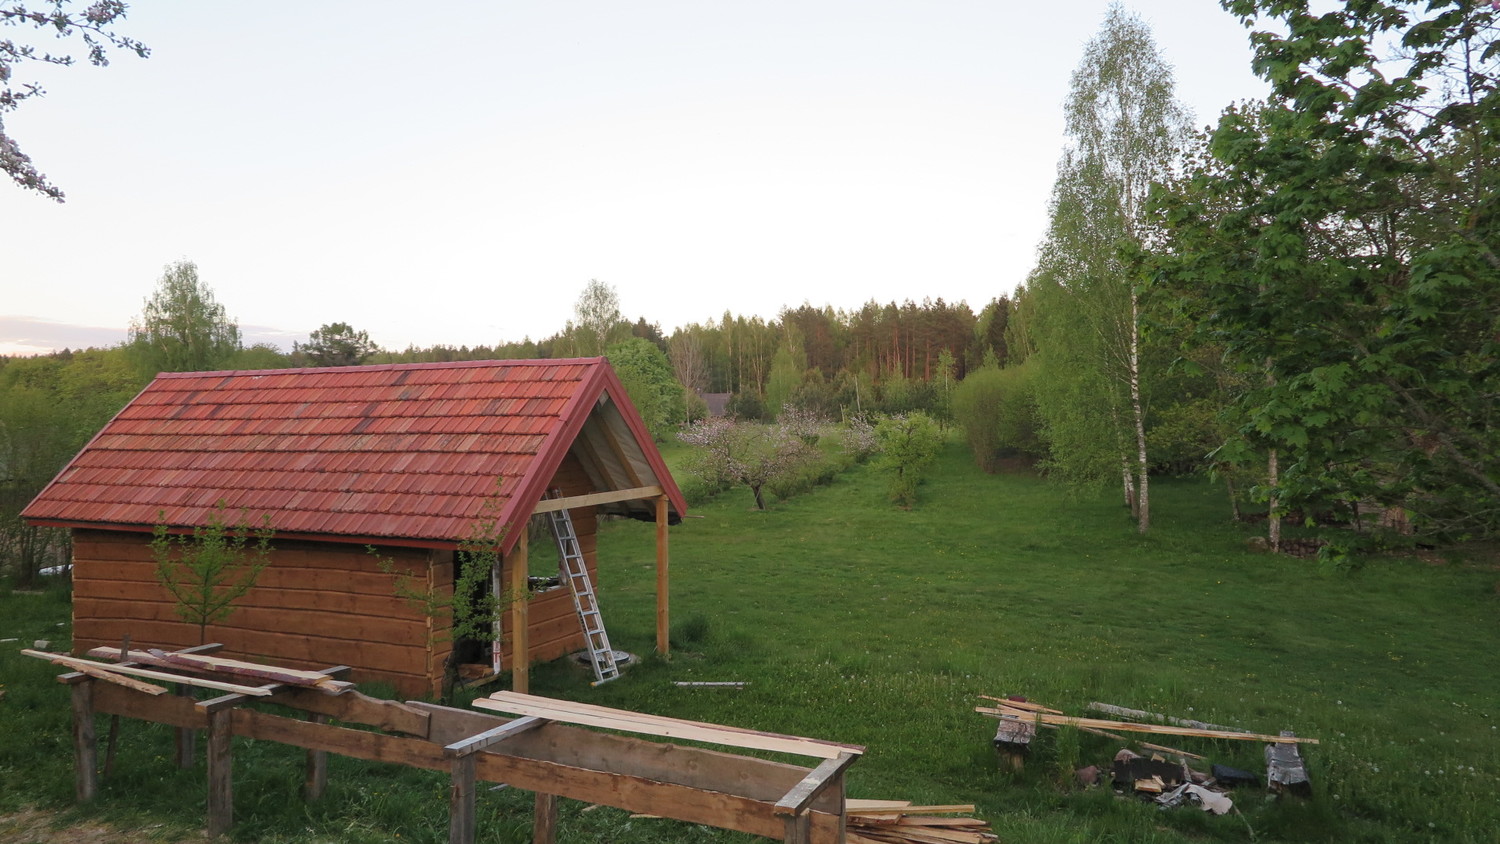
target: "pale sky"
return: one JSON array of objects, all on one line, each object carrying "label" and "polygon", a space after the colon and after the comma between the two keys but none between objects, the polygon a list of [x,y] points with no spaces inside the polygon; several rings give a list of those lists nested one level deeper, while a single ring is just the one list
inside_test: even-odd
[{"label": "pale sky", "polygon": [[[0,354],[119,343],[168,263],[189,258],[252,342],[290,346],[324,323],[349,322],[386,348],[540,339],[561,329],[585,284],[594,277],[617,289],[627,318],[645,317],[665,330],[732,312],[773,318],[780,308],[943,298],[980,307],[1024,280],[1045,225],[1070,75],[1105,16],[1106,0],[1067,3],[843,0],[631,2],[205,2],[139,0],[119,29],[153,48],[149,60],[116,53],[110,68],[18,66],[15,81],[42,79],[49,93],[4,118],[9,133],[68,197],[64,205],[0,182]],[[1250,72],[1247,32],[1212,0],[1142,0],[1125,4],[1149,22],[1197,124],[1207,124],[1231,101],[1263,96],[1266,86]]]}]

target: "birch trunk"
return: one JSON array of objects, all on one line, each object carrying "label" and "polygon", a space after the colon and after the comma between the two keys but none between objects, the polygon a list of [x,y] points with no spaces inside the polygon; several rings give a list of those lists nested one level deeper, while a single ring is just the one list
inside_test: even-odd
[{"label": "birch trunk", "polygon": [[1140,384],[1139,355],[1140,334],[1139,325],[1139,304],[1132,294],[1131,301],[1131,322],[1129,330],[1129,343],[1128,375],[1137,450],[1137,503],[1138,533],[1146,534],[1150,526],[1149,489],[1149,469]]}]

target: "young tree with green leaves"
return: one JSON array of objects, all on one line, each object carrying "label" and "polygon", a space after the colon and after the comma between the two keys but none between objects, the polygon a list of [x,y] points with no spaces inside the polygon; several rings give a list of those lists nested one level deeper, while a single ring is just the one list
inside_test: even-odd
[{"label": "young tree with green leaves", "polygon": [[142,314],[130,324],[129,344],[143,371],[151,377],[160,372],[209,371],[226,367],[242,346],[238,325],[227,316],[224,306],[216,301],[213,291],[200,280],[197,266],[192,261],[179,261],[167,267],[153,295],[145,301]]},{"label": "young tree with green leaves", "polygon": [[182,620],[199,627],[199,644],[205,643],[207,626],[226,620],[235,608],[235,603],[250,590],[269,561],[274,531],[267,516],[258,527],[250,525],[245,510],[240,510],[238,522],[228,522],[224,501],[220,501],[207,517],[207,524],[193,528],[190,534],[173,534],[166,523],[155,525],[151,544],[157,578],[176,602],[174,610]]},{"label": "young tree with green leaves", "polygon": [[1037,398],[1051,447],[1051,465],[1067,478],[1096,482],[1116,473],[1142,534],[1150,527],[1149,468],[1146,429],[1147,408],[1142,306],[1137,290],[1140,279],[1122,250],[1144,248],[1154,241],[1143,212],[1150,189],[1174,173],[1188,129],[1188,115],[1175,98],[1172,70],[1158,52],[1148,25],[1116,4],[1110,7],[1101,31],[1089,44],[1074,76],[1065,111],[1068,140],[1053,193],[1050,224],[1038,267],[1027,284],[1040,315],[1032,327],[1044,376],[1038,381]]},{"label": "young tree with green leaves", "polygon": [[935,458],[942,444],[942,433],[937,423],[925,413],[917,411],[883,418],[875,427],[875,433],[880,445],[877,466],[891,474],[889,490],[892,501],[907,509],[916,505],[917,490],[925,470]]}]

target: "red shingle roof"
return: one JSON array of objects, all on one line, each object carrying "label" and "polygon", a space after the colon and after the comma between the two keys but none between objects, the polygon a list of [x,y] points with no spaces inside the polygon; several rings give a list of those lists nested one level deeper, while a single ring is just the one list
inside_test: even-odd
[{"label": "red shingle roof", "polygon": [[219,500],[235,513],[244,508],[253,522],[268,514],[277,533],[347,539],[396,539],[446,545],[467,538],[488,501],[495,501],[502,524],[528,515],[584,424],[608,393],[635,442],[627,443],[671,498],[677,514],[685,509],[680,495],[613,372],[602,358],[569,360],[497,361],[261,371],[162,374],[129,403],[21,514],[32,523],[141,529],[161,522],[180,527],[203,525]]}]

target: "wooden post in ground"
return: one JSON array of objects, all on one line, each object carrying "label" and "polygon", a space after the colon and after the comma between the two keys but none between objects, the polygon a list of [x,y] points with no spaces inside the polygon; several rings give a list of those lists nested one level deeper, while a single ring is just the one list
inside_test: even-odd
[{"label": "wooden post in ground", "polygon": [[207,830],[210,837],[226,835],[232,826],[233,820],[232,793],[232,706],[210,711],[207,745],[208,791],[208,817]]},{"label": "wooden post in ground", "polygon": [[[326,751],[309,749],[306,753],[306,772],[303,790],[303,798],[308,801],[318,801],[323,795],[327,785],[328,765],[328,755]],[[329,720],[328,716],[322,714],[309,712],[306,719],[312,724],[327,724]]]},{"label": "wooden post in ground", "polygon": [[[193,767],[195,760],[196,738],[197,732],[191,728],[180,727],[175,730],[175,758],[177,766],[181,769],[188,769]],[[194,694],[194,687],[183,683],[177,683],[173,693],[180,697],[192,698]]]},{"label": "wooden post in ground", "polygon": [[517,543],[503,562],[508,574],[505,597],[510,603],[511,617],[512,679],[514,692],[529,693],[529,673],[530,653],[529,649],[528,580],[528,535],[523,526]]},{"label": "wooden post in ground", "polygon": [[81,803],[91,801],[97,794],[97,743],[94,720],[93,693],[93,680],[84,678],[72,684],[71,693],[74,744],[75,752],[75,799]]},{"label": "wooden post in ground", "polygon": [[668,509],[669,499],[665,494],[656,499],[655,519],[656,523],[656,574],[657,578],[656,647],[659,653],[666,655],[670,652],[669,583]]},{"label": "wooden post in ground", "polygon": [[535,801],[533,844],[555,844],[558,815],[556,795],[538,792]]},{"label": "wooden post in ground", "polygon": [[451,765],[450,812],[450,844],[473,844],[476,832],[476,820],[475,789],[476,785],[475,766],[476,758],[474,754],[469,753],[453,758]]},{"label": "wooden post in ground", "polygon": [[799,815],[785,817],[785,834],[783,840],[786,844],[810,844],[811,834],[811,815],[806,813]]}]

